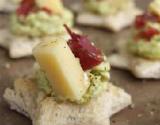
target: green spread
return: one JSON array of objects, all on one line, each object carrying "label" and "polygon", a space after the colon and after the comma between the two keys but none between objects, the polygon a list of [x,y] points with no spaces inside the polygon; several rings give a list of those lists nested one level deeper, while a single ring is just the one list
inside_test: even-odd
[{"label": "green spread", "polygon": [[50,94],[52,90],[50,84],[49,86],[49,82],[45,74],[42,70],[41,71],[40,69],[36,71],[36,79],[39,89],[43,90],[45,93]]},{"label": "green spread", "polygon": [[17,35],[24,35],[32,37],[42,37],[48,35],[58,34],[59,33],[64,32],[63,24],[67,24],[68,26],[72,26],[73,24],[73,16],[71,12],[69,10],[65,9],[64,8],[64,12],[60,15],[56,14],[49,14],[44,11],[40,11],[36,13],[32,13],[26,16],[17,16],[16,14],[12,15],[11,20],[11,29],[12,33],[16,34]]},{"label": "green spread", "polygon": [[128,48],[130,52],[134,54],[145,58],[154,59],[160,59],[160,35],[158,35],[154,36],[150,41],[143,40],[145,39],[140,39],[140,40],[135,42],[134,40],[133,42],[133,40],[128,43]]},{"label": "green spread", "polygon": [[85,7],[87,10],[97,14],[104,15],[116,14],[118,12],[127,8],[128,8],[128,5],[132,2],[129,0],[85,0],[84,3]]},{"label": "green spread", "polygon": [[[109,69],[110,71],[110,66],[108,62],[104,62],[99,65],[88,71],[86,71],[86,73],[89,79],[90,83],[90,85],[86,93],[82,98],[82,99],[78,101],[71,100],[69,101],[74,102],[80,104],[86,103],[92,98],[97,97],[100,93],[105,91],[107,89],[109,78],[110,80]],[[43,71],[39,69],[38,71],[37,69],[36,75],[37,83],[40,89],[47,93],[47,94],[51,94],[57,101],[63,101],[66,99],[58,98],[54,93],[54,92],[49,84],[49,81],[48,81],[46,76],[44,72]]]}]

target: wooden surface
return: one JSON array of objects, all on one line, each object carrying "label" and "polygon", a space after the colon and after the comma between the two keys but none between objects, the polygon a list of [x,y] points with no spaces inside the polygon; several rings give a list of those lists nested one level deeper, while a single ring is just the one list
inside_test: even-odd
[{"label": "wooden surface", "polygon": [[[160,125],[160,95],[159,97],[160,89],[160,80],[143,80],[137,79],[131,74],[129,72],[116,69],[112,69],[111,72],[112,81],[117,85],[123,87],[127,92],[131,94],[133,98],[134,104],[133,106],[122,111],[117,114],[111,118],[111,125]],[[32,65],[35,59],[31,58],[25,58],[17,60],[10,59],[9,60],[7,51],[1,48],[0,49],[0,104],[0,125],[31,125],[31,121],[25,117],[13,111],[11,111],[5,101],[4,101],[2,96],[4,91],[6,87],[12,87],[13,83],[13,80],[18,77],[28,74],[31,70]],[[123,38],[127,38],[130,29],[126,29],[120,33],[114,34],[106,30],[102,29],[98,29],[87,27],[78,27],[86,34],[95,42],[97,46],[103,49],[103,50],[107,55],[114,51],[114,46],[116,42]],[[142,8],[145,8],[148,4],[148,0],[137,0],[137,5]],[[1,16],[0,19],[0,26],[2,26],[6,16]],[[69,6],[72,1],[73,0],[69,0],[66,2]]]}]

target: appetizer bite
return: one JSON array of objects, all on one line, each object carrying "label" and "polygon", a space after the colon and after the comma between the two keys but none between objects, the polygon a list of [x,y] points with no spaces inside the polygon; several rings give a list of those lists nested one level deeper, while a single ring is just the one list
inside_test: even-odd
[{"label": "appetizer bite", "polygon": [[12,109],[17,111],[27,116],[32,119],[34,125],[69,125],[90,125],[88,124],[96,125],[109,125],[109,118],[114,114],[131,104],[131,96],[127,94],[124,90],[115,86],[109,82],[110,76],[109,74],[110,66],[106,57],[101,50],[97,48],[94,44],[90,42],[88,38],[85,36],[80,35],[73,32],[67,27],[66,28],[71,37],[68,41],[60,38],[56,38],[52,41],[42,42],[35,47],[33,51],[33,54],[36,59],[37,63],[34,69],[33,77],[29,78],[21,78],[16,80],[14,85],[14,89],[6,88],[4,95],[5,100],[9,103]]},{"label": "appetizer bite", "polygon": [[139,12],[140,14],[140,10],[136,8],[135,4],[133,0],[83,0],[84,6],[82,10],[80,9],[78,13],[77,21],[79,24],[93,26],[102,27],[110,29],[110,30],[115,32],[119,31],[125,27],[129,26],[134,21],[135,17]]},{"label": "appetizer bite", "polygon": [[149,6],[148,11],[136,17],[135,22],[133,28],[133,32],[131,37],[127,42],[123,43],[119,49],[119,53],[111,55],[109,59],[112,66],[124,69],[130,70],[136,77],[141,78],[152,78],[159,79],[160,77],[160,70],[159,72],[160,66],[160,1],[158,0],[154,0]]},{"label": "appetizer bite", "polygon": [[32,50],[35,45],[41,41],[46,41],[44,40],[52,39],[53,37],[58,35],[67,39],[69,38],[69,36],[66,32],[63,27],[63,24],[67,24],[70,27],[74,26],[73,25],[73,15],[69,10],[64,7],[62,1],[60,0],[22,0],[20,4],[17,8],[15,12],[11,15],[10,21],[10,25],[5,26],[4,28],[0,29],[1,38],[0,41],[0,45],[8,49],[10,54],[11,58],[17,58],[26,56],[30,56],[32,54]]}]

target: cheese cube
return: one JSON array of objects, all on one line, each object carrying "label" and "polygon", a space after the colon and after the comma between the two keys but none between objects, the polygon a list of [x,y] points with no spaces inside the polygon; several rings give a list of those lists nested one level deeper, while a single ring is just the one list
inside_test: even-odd
[{"label": "cheese cube", "polygon": [[61,13],[63,10],[63,5],[61,1],[62,0],[36,0],[36,3],[38,7],[42,8],[46,8],[50,10],[54,13]]},{"label": "cheese cube", "polygon": [[160,16],[160,0],[155,0],[152,2],[151,3],[149,6],[149,10],[153,12],[159,16]]},{"label": "cheese cube", "polygon": [[34,50],[33,49],[33,54],[36,59],[38,62],[42,70],[46,73],[47,77],[48,78],[53,89],[57,96],[67,99],[74,100],[80,100],[87,90],[89,86],[89,83],[87,79],[86,78],[84,71],[83,71],[78,59],[74,56],[71,50],[65,41],[61,40],[54,40],[56,41],[47,42],[43,42],[36,46]]}]

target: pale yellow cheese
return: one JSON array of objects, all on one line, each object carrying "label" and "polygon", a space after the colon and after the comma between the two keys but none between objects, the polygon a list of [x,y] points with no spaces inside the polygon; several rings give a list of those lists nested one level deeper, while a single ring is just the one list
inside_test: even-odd
[{"label": "pale yellow cheese", "polygon": [[80,100],[87,90],[89,86],[89,82],[88,81],[85,77],[86,77],[84,71],[83,71],[78,59],[74,57],[74,56],[71,50],[65,41],[61,40],[54,40],[56,41],[48,42],[43,42],[36,47],[35,48],[33,51],[34,56],[39,64],[41,68],[46,74],[51,84],[51,85],[56,93],[57,96],[67,99],[74,100]]},{"label": "pale yellow cheese", "polygon": [[151,3],[149,6],[149,10],[160,16],[160,0],[155,0],[152,2]]},{"label": "pale yellow cheese", "polygon": [[36,3],[38,7],[43,8],[47,8],[53,12],[54,13],[62,13],[63,9],[63,5],[61,1],[62,0],[36,0]]}]

